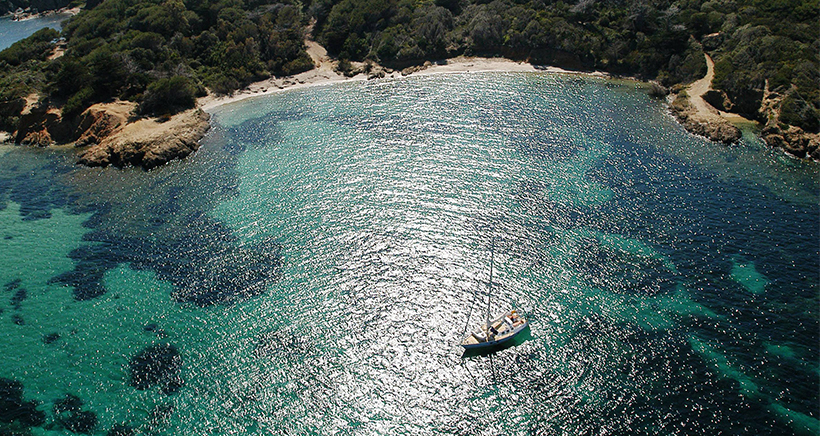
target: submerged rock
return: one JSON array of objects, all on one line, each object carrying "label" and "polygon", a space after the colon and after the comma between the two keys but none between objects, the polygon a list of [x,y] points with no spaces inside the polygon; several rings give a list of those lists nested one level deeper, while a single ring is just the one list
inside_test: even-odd
[{"label": "submerged rock", "polygon": [[108,436],[132,436],[136,435],[136,430],[132,427],[126,424],[117,423],[113,425],[111,429],[105,434]]},{"label": "submerged rock", "polygon": [[[74,289],[74,298],[79,301],[93,299],[107,292],[101,281],[105,273],[128,261],[133,269],[156,271],[159,279],[171,282],[175,287],[171,297],[177,302],[194,304],[202,307],[220,304],[230,304],[260,295],[266,292],[270,285],[281,277],[282,264],[281,247],[274,239],[267,239],[249,244],[241,244],[224,224],[198,214],[190,218],[190,225],[175,229],[159,243],[138,238],[124,238],[117,234],[96,233],[89,236],[89,240],[100,244],[86,244],[72,251],[70,256],[75,262],[75,268],[52,278],[50,282],[68,285]],[[165,334],[157,327],[151,327],[159,337]]]},{"label": "submerged rock", "polygon": [[276,355],[284,357],[298,356],[303,355],[310,350],[309,344],[297,333],[292,331],[292,329],[286,327],[281,329],[264,333],[257,336],[253,354],[258,358],[272,356]]},{"label": "submerged rock", "polygon": [[21,304],[27,297],[27,291],[23,289],[17,289],[11,300],[11,304],[15,309],[19,309]]},{"label": "submerged rock", "polygon": [[18,288],[22,282],[23,281],[19,278],[18,278],[6,283],[4,286],[5,291],[9,292]]},{"label": "submerged rock", "polygon": [[95,413],[88,411],[80,411],[70,414],[65,418],[60,420],[60,423],[68,430],[74,433],[78,433],[91,434],[97,426],[98,419]]},{"label": "submerged rock", "polygon": [[174,406],[171,404],[161,404],[154,407],[151,411],[149,417],[149,426],[155,426],[162,425],[168,421],[172,415],[174,411]]},{"label": "submerged rock", "polygon": [[82,407],[84,403],[79,397],[68,393],[64,398],[56,401],[53,407],[53,411],[57,422],[66,429],[74,433],[91,434],[95,429],[98,423],[97,415],[93,412],[89,411],[83,411]]},{"label": "submerged rock", "polygon": [[661,294],[674,292],[677,284],[676,274],[665,265],[662,259],[646,254],[632,253],[594,237],[584,237],[579,242],[579,255],[570,261],[570,265],[579,272],[585,281],[591,285],[609,292],[649,297]]},{"label": "submerged rock", "polygon": [[65,394],[67,395],[63,398],[55,401],[53,408],[54,415],[59,415],[68,412],[75,412],[80,411],[83,404],[84,404],[81,398],[71,394]]},{"label": "submerged rock", "polygon": [[162,391],[166,394],[175,393],[183,384],[180,374],[182,362],[181,356],[176,347],[170,344],[158,344],[147,347],[135,355],[129,363],[130,373],[130,385],[139,390],[145,390],[157,385],[161,387]]},{"label": "submerged rock", "polygon": [[37,409],[37,403],[33,401],[27,401],[23,400],[23,385],[18,381],[5,378],[0,378],[0,422],[9,423],[17,423],[26,427],[39,426],[43,425],[45,421],[45,413]]}]

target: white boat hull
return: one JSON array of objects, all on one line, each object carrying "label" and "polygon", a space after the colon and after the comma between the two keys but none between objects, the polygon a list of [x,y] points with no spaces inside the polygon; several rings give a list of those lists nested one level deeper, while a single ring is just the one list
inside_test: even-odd
[{"label": "white boat hull", "polygon": [[495,347],[500,346],[512,340],[519,333],[525,329],[528,323],[524,323],[524,324],[515,329],[511,334],[500,339],[493,340],[484,342],[480,342],[472,343],[468,344],[462,343],[462,347],[466,350],[487,348],[491,348]]},{"label": "white boat hull", "polygon": [[[519,317],[512,329],[505,329],[501,331],[496,335],[488,339],[482,340],[478,338],[483,338],[488,326],[484,324],[480,329],[469,335],[462,341],[461,345],[465,350],[486,349],[495,347],[499,347],[515,338],[520,333],[528,327],[528,322],[524,319]],[[507,312],[491,321],[490,325],[497,329],[504,325],[503,319],[512,316],[512,312]]]}]

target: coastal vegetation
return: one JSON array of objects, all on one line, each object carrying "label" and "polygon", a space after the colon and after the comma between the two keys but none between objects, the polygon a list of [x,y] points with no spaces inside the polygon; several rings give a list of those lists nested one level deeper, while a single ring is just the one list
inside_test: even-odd
[{"label": "coastal vegetation", "polygon": [[[156,115],[176,112],[194,106],[196,96],[204,95],[206,86],[217,93],[228,93],[272,74],[287,75],[310,69],[313,65],[303,46],[306,18],[298,4],[282,3],[204,0],[187,3],[179,0],[159,1],[107,0],[96,5],[89,2],[85,10],[70,20],[63,29],[66,46],[64,55],[48,62],[42,53],[52,53],[57,33],[39,33],[14,45],[0,54],[0,81],[18,83],[17,77],[22,71],[38,73],[18,86],[2,87],[2,101],[8,102],[39,91],[62,107],[64,116],[70,117],[78,115],[92,104],[117,99],[139,102],[142,113]],[[4,126],[13,123],[7,110]]]},{"label": "coastal vegetation", "polygon": [[25,104],[24,98],[29,95],[45,88],[47,81],[46,69],[48,64],[47,59],[54,47],[53,40],[59,36],[58,31],[48,28],[40,30],[30,37],[16,43],[0,53],[0,130],[13,131],[16,127],[19,116]]},{"label": "coastal vegetation", "polygon": [[818,63],[820,40],[816,27],[820,12],[817,0],[689,0],[621,1],[611,2],[580,0],[574,4],[561,1],[529,0],[440,0],[424,2],[405,0],[314,0],[308,8],[317,17],[316,36],[335,55],[353,60],[371,59],[389,65],[399,65],[458,55],[495,55],[576,69],[599,70],[657,81],[666,86],[694,81],[705,73],[704,51],[711,53],[717,61],[714,88],[725,92],[729,104],[718,109],[731,110],[765,122],[765,115],[759,112],[767,82],[770,91],[784,95],[779,121],[816,133],[820,127],[820,101]]},{"label": "coastal vegetation", "polygon": [[118,99],[136,102],[143,115],[168,115],[190,108],[208,89],[217,94],[228,94],[262,78],[295,74],[315,67],[305,50],[304,39],[307,31],[337,59],[342,70],[353,61],[378,63],[396,69],[460,55],[503,56],[512,59],[579,70],[600,70],[654,81],[666,87],[692,82],[706,73],[705,52],[715,58],[714,92],[703,97],[718,109],[735,112],[767,124],[767,132],[781,134],[792,126],[816,134],[820,129],[820,100],[818,64],[820,38],[815,28],[820,11],[819,0],[623,0],[611,2],[584,0],[573,2],[541,0],[89,0],[83,11],[69,20],[62,31],[65,48],[63,56],[47,58],[59,42],[54,31],[42,31],[0,53],[0,128],[11,131],[19,120],[22,99],[35,93],[61,109],[63,118],[76,118],[92,104]]},{"label": "coastal vegetation", "polygon": [[[186,3],[180,0],[159,1],[107,0],[92,9],[78,15],[66,25],[63,32],[68,44],[65,56],[55,62],[50,90],[53,95],[76,102],[69,107],[78,111],[91,104],[114,97],[140,102],[143,111],[152,114],[172,113],[193,106],[195,97],[204,93],[203,85],[219,93],[228,93],[272,74],[287,75],[310,69],[313,65],[303,48],[305,16],[296,4],[278,3],[206,0]],[[77,86],[76,81],[88,84]]]}]

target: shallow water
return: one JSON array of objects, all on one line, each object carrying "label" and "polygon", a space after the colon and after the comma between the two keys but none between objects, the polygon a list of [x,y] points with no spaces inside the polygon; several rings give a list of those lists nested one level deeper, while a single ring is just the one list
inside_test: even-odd
[{"label": "shallow water", "polygon": [[10,17],[0,17],[0,50],[7,48],[16,42],[30,36],[39,30],[47,27],[59,30],[62,28],[62,22],[71,16],[67,14],[54,14],[48,16],[17,21],[13,21]]},{"label": "shallow water", "polygon": [[[5,357],[0,376],[23,384],[22,401],[37,400],[42,422],[32,427],[34,434],[64,434],[88,410],[98,417],[94,429],[99,435],[119,424],[158,434],[720,434],[815,434],[818,426],[818,167],[768,150],[749,134],[741,145],[725,147],[688,135],[633,83],[539,74],[476,73],[407,78],[296,90],[223,106],[214,111],[215,126],[197,155],[152,171],[78,168],[72,151],[0,147],[0,256],[4,303],[0,319],[0,347]],[[531,319],[531,330],[521,344],[489,356],[463,356],[457,345],[467,326],[478,324],[485,314],[490,244],[495,244],[494,311],[516,306]],[[146,379],[133,376],[145,355],[156,364]],[[83,402],[66,413],[64,406],[67,393]]]}]

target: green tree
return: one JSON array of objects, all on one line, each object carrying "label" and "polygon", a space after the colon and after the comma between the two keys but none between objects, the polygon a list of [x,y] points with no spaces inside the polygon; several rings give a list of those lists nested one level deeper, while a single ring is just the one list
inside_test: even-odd
[{"label": "green tree", "polygon": [[199,91],[197,85],[190,78],[179,76],[160,79],[148,86],[142,102],[139,106],[139,112],[143,114],[157,115],[172,114],[194,107],[196,103],[196,97]]}]

